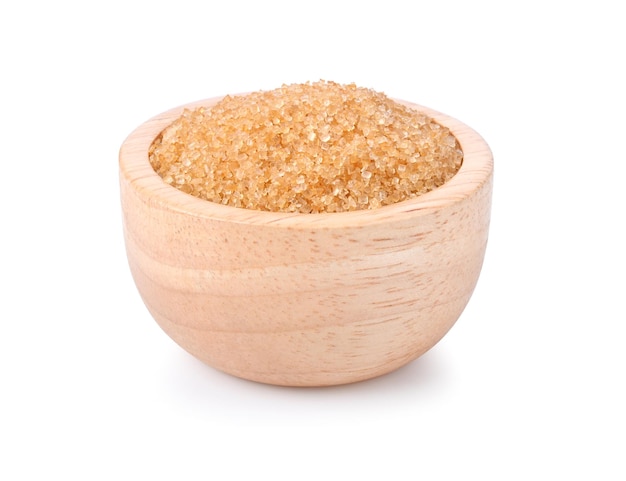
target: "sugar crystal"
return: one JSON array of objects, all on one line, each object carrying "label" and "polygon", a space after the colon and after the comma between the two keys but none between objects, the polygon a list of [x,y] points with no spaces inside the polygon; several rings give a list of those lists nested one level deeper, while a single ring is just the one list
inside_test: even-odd
[{"label": "sugar crystal", "polygon": [[187,193],[209,201],[236,207],[259,210],[310,213],[333,212],[376,208],[418,196],[442,185],[459,170],[464,154],[450,130],[423,114],[390,99],[383,94],[351,84],[343,85],[332,82],[320,82],[286,85],[271,91],[225,97],[213,107],[187,110],[155,139],[148,152],[151,165],[165,182]]}]

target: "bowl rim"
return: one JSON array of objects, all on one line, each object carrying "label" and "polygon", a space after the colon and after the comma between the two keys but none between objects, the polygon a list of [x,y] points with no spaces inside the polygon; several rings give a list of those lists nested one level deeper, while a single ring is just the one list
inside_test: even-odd
[{"label": "bowl rim", "polygon": [[205,200],[183,192],[163,181],[150,165],[148,151],[155,138],[187,109],[213,106],[225,96],[219,96],[183,104],[155,116],[138,126],[122,143],[119,153],[120,182],[126,182],[143,200],[175,212],[202,218],[246,224],[281,226],[292,228],[318,228],[355,226],[377,224],[401,217],[419,217],[464,201],[482,188],[491,178],[493,171],[493,157],[489,146],[478,133],[458,120],[442,113],[415,103],[398,99],[393,100],[425,114],[449,129],[458,140],[464,155],[463,162],[458,172],[442,186],[417,197],[374,209],[329,213],[292,213],[255,210],[224,205]]}]

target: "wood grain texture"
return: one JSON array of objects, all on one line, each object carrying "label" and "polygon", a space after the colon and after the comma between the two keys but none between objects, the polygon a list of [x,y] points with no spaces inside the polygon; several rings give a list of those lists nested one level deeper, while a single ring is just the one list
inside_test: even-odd
[{"label": "wood grain texture", "polygon": [[298,214],[263,212],[223,206],[190,196],[164,183],[149,165],[148,149],[155,137],[187,108],[214,105],[218,98],[197,102],[168,111],[144,123],[125,140],[120,151],[120,183],[125,241],[130,268],[144,303],[163,330],[184,349],[215,368],[246,379],[279,385],[316,386],[355,382],[387,373],[413,360],[435,345],[457,320],[469,300],[480,273],[488,236],[493,172],[492,154],[478,133],[453,118],[414,104],[401,102],[430,116],[453,131],[465,153],[461,170],[445,185],[421,197],[373,210],[326,214]]}]

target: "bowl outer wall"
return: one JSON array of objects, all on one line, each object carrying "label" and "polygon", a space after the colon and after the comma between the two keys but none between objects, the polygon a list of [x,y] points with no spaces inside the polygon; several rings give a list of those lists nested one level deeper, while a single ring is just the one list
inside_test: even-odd
[{"label": "bowl outer wall", "polygon": [[494,165],[489,147],[477,133],[455,119],[414,104],[401,102],[430,116],[453,131],[464,152],[464,162],[458,173],[445,185],[418,198],[373,210],[326,214],[296,214],[263,212],[218,205],[186,194],[164,183],[148,163],[148,148],[157,135],[187,108],[212,105],[220,99],[214,98],[175,108],[142,124],[125,141],[120,151],[120,184],[126,247],[132,275],[146,306],[164,331],[188,352],[216,368],[246,379],[281,385],[328,385],[359,381],[389,372],[420,356],[438,342],[460,316],[477,282],[487,242]]}]

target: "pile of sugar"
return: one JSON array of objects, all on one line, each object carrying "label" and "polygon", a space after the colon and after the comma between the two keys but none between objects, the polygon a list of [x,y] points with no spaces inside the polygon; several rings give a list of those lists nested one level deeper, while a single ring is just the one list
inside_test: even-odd
[{"label": "pile of sugar", "polygon": [[276,90],[226,97],[212,107],[186,111],[157,137],[148,152],[151,165],[164,181],[187,193],[212,202],[243,208],[270,211],[307,213],[338,212],[374,208],[399,202],[433,190],[448,181],[460,168],[463,154],[456,139],[449,130],[423,114],[398,103],[370,89],[321,81],[314,83],[286,85]]}]

